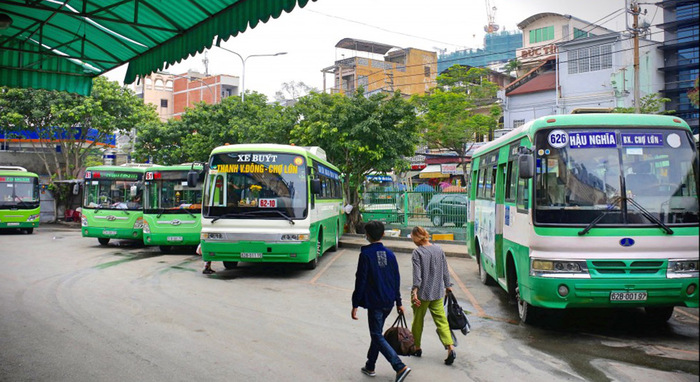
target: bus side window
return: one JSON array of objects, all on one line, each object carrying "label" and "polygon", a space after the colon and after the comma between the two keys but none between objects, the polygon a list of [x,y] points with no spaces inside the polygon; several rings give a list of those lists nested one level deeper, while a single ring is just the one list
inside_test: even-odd
[{"label": "bus side window", "polygon": [[517,203],[516,201],[517,208],[519,212],[527,212],[528,207],[529,203],[529,179],[524,179],[520,178],[518,180]]},{"label": "bus side window", "polygon": [[506,173],[506,185],[505,200],[509,202],[515,202],[515,198],[517,186],[517,181],[518,177],[515,174],[515,170],[516,166],[514,161],[509,161],[507,165]]},{"label": "bus side window", "polygon": [[493,166],[491,173],[491,178],[490,183],[491,181],[491,186],[490,195],[487,196],[491,200],[495,200],[496,183],[497,171],[497,166]]}]

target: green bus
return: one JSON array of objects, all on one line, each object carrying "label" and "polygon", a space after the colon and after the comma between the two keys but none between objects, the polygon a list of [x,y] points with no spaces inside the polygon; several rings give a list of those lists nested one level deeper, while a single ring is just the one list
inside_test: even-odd
[{"label": "green bus", "polygon": [[468,251],[477,260],[481,282],[501,285],[517,303],[520,319],[526,323],[536,322],[546,310],[582,307],[616,308],[621,307],[644,307],[649,318],[655,322],[664,322],[672,316],[674,306],[698,307],[699,220],[698,215],[698,154],[688,125],[681,119],[668,116],[624,114],[576,114],[544,117],[534,120],[483,146],[473,156],[468,223]]},{"label": "green bus", "polygon": [[0,229],[19,229],[29,234],[33,233],[34,228],[39,226],[40,216],[40,208],[39,179],[37,174],[27,171],[25,168],[17,166],[0,166]]},{"label": "green bus", "polygon": [[315,269],[319,259],[326,250],[336,250],[344,226],[343,197],[340,171],[325,159],[325,152],[317,147],[305,147],[271,144],[243,144],[216,147],[211,153],[205,183],[202,207],[202,224],[201,243],[204,261],[222,261],[227,269],[235,268],[239,262],[304,263],[308,269]]},{"label": "green bus", "polygon": [[146,169],[154,166],[149,164],[126,164],[119,166],[100,166],[88,167],[85,172],[84,181],[84,195],[81,218],[82,232],[82,237],[96,237],[101,245],[107,245],[111,239],[128,239],[141,241],[143,236],[143,207],[142,202],[143,180]]},{"label": "green bus", "polygon": [[[143,239],[145,245],[159,246],[162,252],[170,252],[174,246],[196,246],[200,243],[202,187],[204,177],[203,164],[182,164],[171,166],[165,166],[145,171],[144,190]],[[195,171],[198,175],[198,181],[196,187],[188,187],[187,180],[189,171]]]}]

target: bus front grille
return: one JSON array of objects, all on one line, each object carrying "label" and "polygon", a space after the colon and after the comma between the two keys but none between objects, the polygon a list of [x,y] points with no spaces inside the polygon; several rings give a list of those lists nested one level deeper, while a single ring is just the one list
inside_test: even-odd
[{"label": "bus front grille", "polygon": [[666,266],[666,262],[662,260],[594,260],[589,262],[589,269],[592,276],[611,277],[642,275],[652,275],[665,276]]}]

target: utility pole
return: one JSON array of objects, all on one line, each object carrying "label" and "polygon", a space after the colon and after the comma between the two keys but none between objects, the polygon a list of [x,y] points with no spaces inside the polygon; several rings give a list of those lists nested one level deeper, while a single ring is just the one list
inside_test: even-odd
[{"label": "utility pole", "polygon": [[635,113],[640,114],[640,87],[639,80],[640,82],[639,65],[639,17],[640,11],[637,0],[633,0],[631,3],[631,12],[633,16],[633,22],[632,29],[634,45],[634,62],[633,66],[634,72],[634,95]]}]

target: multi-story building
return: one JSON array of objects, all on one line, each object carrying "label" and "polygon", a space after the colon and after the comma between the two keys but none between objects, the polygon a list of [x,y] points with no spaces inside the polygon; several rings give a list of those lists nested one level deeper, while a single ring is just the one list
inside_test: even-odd
[{"label": "multi-story building", "polygon": [[663,91],[664,95],[671,100],[666,106],[666,110],[675,110],[675,114],[688,122],[695,134],[697,134],[699,117],[697,101],[693,103],[688,96],[689,92],[696,91],[700,65],[700,57],[698,45],[700,36],[699,29],[699,6],[697,0],[666,0],[655,4],[663,9],[664,22],[656,26],[664,31],[664,44],[659,48],[663,51],[664,59],[664,66],[660,69],[663,73],[665,85]]},{"label": "multi-story building", "polygon": [[477,67],[489,67],[493,69],[501,70],[507,62],[516,58],[516,50],[523,46],[522,32],[518,31],[504,31],[495,33],[487,33],[484,38],[484,49],[472,49],[460,50],[450,53],[444,53],[439,55],[438,62],[438,72],[441,73],[448,68],[456,64]]},{"label": "multi-story building", "polygon": [[334,65],[322,69],[324,76],[324,92],[327,91],[326,82],[326,74],[333,74],[333,87],[329,90],[333,93],[351,94],[362,86],[366,95],[381,92],[394,92],[398,90],[404,95],[423,94],[434,86],[437,73],[437,53],[413,48],[401,48],[390,45],[375,42],[346,38],[337,43],[336,47],[350,53],[351,57],[335,61]]},{"label": "multi-story building", "polygon": [[[634,76],[633,66],[634,58],[633,39],[628,33],[614,32],[601,35],[582,35],[575,26],[574,32],[579,37],[553,43],[546,58],[531,61],[535,66],[507,87],[501,94],[504,110],[504,127],[509,130],[538,117],[554,114],[565,114],[586,110],[610,111],[617,107],[629,108],[634,106]],[[639,51],[640,63],[639,67],[640,79],[639,88],[641,97],[651,94],[657,94],[663,87],[663,75],[658,69],[663,66],[663,57],[658,47],[661,43],[641,38]],[[556,21],[561,20],[561,15],[551,14],[549,22],[547,17],[539,18],[537,23],[529,24],[538,31],[545,25],[554,25]],[[531,35],[530,30],[524,30],[524,39]],[[586,22],[576,19],[580,23]]]},{"label": "multi-story building", "polygon": [[194,107],[196,103],[201,102],[212,104],[219,103],[222,99],[230,96],[239,95],[240,90],[239,81],[239,77],[227,75],[207,75],[192,71],[182,75],[175,75],[173,90],[173,113],[172,117],[179,119],[186,109]]},{"label": "multi-story building", "polygon": [[159,72],[155,72],[150,75],[140,79],[132,85],[133,89],[138,97],[143,99],[145,103],[149,103],[155,106],[161,121],[165,121],[171,117],[173,113],[173,84],[175,76],[171,74]]},{"label": "multi-story building", "polygon": [[518,28],[522,30],[522,47],[516,50],[516,56],[523,66],[518,72],[519,75],[525,73],[538,66],[543,60],[556,55],[557,47],[560,43],[582,38],[614,33],[612,30],[588,22],[569,15],[546,12],[533,15],[527,18],[518,24]]}]

